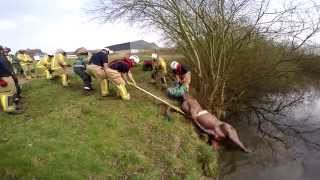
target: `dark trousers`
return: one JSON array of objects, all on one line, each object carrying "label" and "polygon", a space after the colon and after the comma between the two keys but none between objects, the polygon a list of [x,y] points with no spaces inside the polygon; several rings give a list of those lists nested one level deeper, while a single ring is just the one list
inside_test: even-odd
[{"label": "dark trousers", "polygon": [[85,69],[81,67],[74,67],[74,72],[78,75],[79,75],[82,80],[83,80],[85,88],[86,87],[90,87],[91,89],[91,84],[92,80],[90,75],[86,73]]},{"label": "dark trousers", "polygon": [[19,84],[18,78],[17,78],[16,74],[13,74],[12,77],[14,81],[15,85],[17,91],[15,96],[20,99],[21,97],[21,88]]}]

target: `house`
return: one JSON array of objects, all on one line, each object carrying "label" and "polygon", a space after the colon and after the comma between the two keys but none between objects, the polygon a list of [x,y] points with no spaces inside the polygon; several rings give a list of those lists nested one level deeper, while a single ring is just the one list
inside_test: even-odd
[{"label": "house", "polygon": [[41,49],[27,49],[25,50],[27,54],[31,56],[34,60],[39,61],[41,58],[42,57],[45,55],[44,51],[43,53]]},{"label": "house", "polygon": [[43,56],[44,54],[41,49],[26,49],[26,51],[25,49],[26,53],[32,56]]},{"label": "house", "polygon": [[137,40],[139,41],[128,42],[120,44],[112,45],[113,46],[108,46],[106,47],[113,51],[130,51],[132,53],[136,53],[142,50],[152,50],[160,48],[154,43],[150,43],[143,40]]}]

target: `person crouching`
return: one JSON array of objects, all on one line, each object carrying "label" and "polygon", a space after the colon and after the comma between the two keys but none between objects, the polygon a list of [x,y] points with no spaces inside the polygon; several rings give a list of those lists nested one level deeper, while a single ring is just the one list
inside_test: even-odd
[{"label": "person crouching", "polygon": [[175,79],[176,83],[174,87],[171,87],[167,89],[168,96],[174,98],[178,98],[182,97],[182,95],[188,92],[189,92],[191,80],[191,72],[187,66],[179,63],[175,61],[173,61],[172,63],[171,61],[170,68],[171,68],[174,75],[175,75]]},{"label": "person crouching", "polygon": [[65,60],[66,58],[66,53],[62,50],[56,50],[58,51],[54,54],[55,53],[48,53],[48,55],[41,59],[37,64],[37,68],[44,70],[44,71],[46,75],[46,79],[51,80],[57,78],[61,78],[62,85],[65,86],[63,87],[69,86],[69,78],[67,72],[67,67],[71,65],[68,65]]},{"label": "person crouching", "polygon": [[86,68],[86,72],[91,76],[93,77],[99,82],[100,86],[101,96],[104,97],[108,95],[109,93],[108,81],[105,70],[107,68],[108,64],[108,57],[110,49],[106,48],[104,48],[95,54],[91,57],[89,63]]},{"label": "person crouching", "polygon": [[88,61],[87,62],[88,57],[88,53],[87,49],[86,49],[82,47],[82,48],[77,49],[76,52],[78,58],[75,61],[73,65],[73,69],[74,73],[78,75],[82,80],[84,84],[83,89],[87,91],[93,90],[92,85],[92,80],[90,75],[86,72],[86,68]]},{"label": "person crouching", "polygon": [[106,73],[109,80],[111,80],[113,84],[117,87],[118,91],[118,93],[123,100],[130,100],[130,95],[127,91],[126,87],[124,86],[127,84],[132,85],[136,85],[136,83],[134,79],[130,70],[134,65],[139,63],[140,60],[138,56],[131,56],[128,58],[126,57],[120,60],[116,60],[108,64],[108,66],[105,70]]}]

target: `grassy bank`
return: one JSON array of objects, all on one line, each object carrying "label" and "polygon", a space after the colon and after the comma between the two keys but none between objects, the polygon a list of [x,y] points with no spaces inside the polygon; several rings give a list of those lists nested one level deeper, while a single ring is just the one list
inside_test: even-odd
[{"label": "grassy bank", "polygon": [[[161,115],[157,102],[134,89],[129,89],[132,97],[132,101],[122,101],[113,96],[102,98],[99,95],[98,89],[89,96],[84,95],[81,89],[81,81],[73,76],[71,87],[63,88],[59,83],[42,80],[35,80],[23,85],[24,94],[23,105],[25,112],[20,115],[8,115],[1,113],[0,120],[0,179],[142,179],[198,179],[207,176],[215,176],[217,172],[217,166],[216,153],[202,141],[198,137],[191,124],[176,114],[170,121]],[[148,84],[149,74],[136,70],[135,75],[138,83],[159,95],[163,93]]]}]

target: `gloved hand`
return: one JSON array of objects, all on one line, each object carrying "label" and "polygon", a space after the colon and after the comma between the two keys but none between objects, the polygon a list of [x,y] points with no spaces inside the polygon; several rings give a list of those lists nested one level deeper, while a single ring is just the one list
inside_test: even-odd
[{"label": "gloved hand", "polygon": [[8,84],[5,80],[1,79],[0,80],[0,86],[2,87],[6,87]]},{"label": "gloved hand", "polygon": [[128,81],[127,84],[133,86],[133,83]]},{"label": "gloved hand", "polygon": [[127,84],[132,86],[136,86],[137,84],[134,82],[129,82],[128,80]]}]

